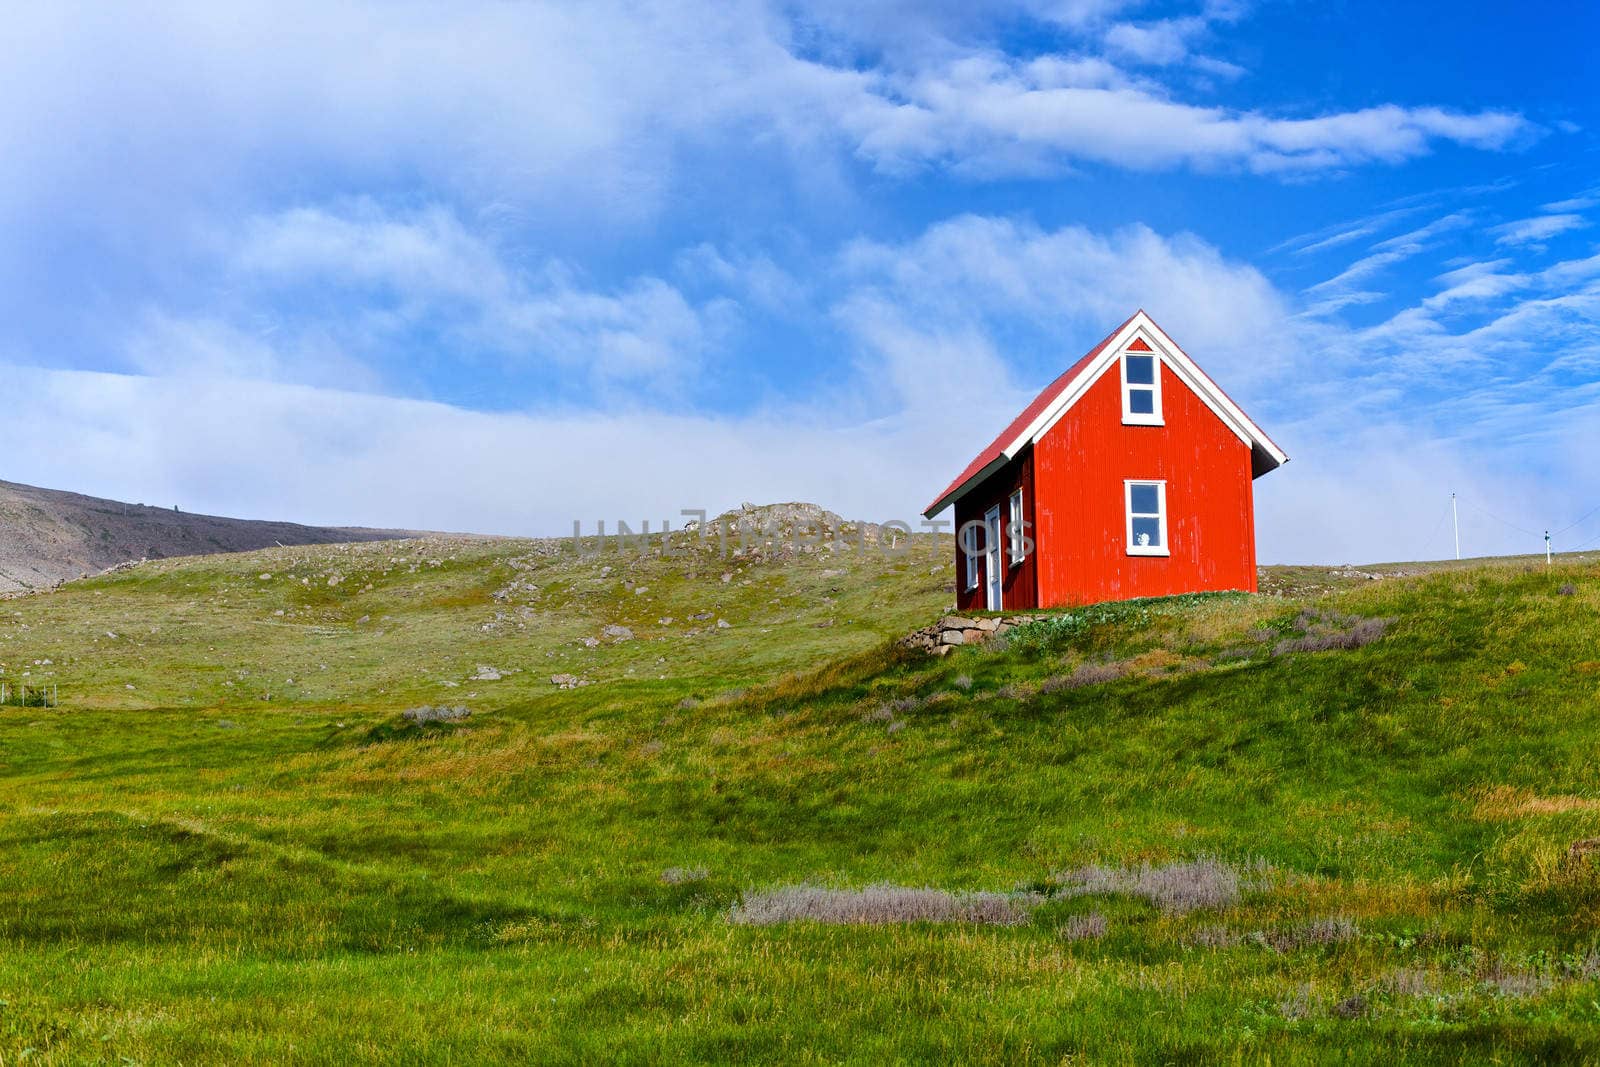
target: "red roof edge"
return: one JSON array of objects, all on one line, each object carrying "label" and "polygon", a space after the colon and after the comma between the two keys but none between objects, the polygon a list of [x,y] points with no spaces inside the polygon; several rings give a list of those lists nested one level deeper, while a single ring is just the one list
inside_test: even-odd
[{"label": "red roof edge", "polygon": [[[1225,398],[1243,414],[1244,409],[1224,390],[1209,375],[1199,363],[1191,358],[1190,361],[1201,376],[1217,393]],[[1249,420],[1250,425],[1254,427],[1269,444],[1281,454],[1286,454],[1282,448],[1260,427],[1254,424],[1254,420]],[[1153,325],[1170,339],[1171,335],[1166,333],[1152,317],[1147,315]]]},{"label": "red roof edge", "polygon": [[974,476],[1004,454],[1005,446],[1037,418],[1105,348],[1110,342],[1141,313],[1136,311],[1093,348],[1042,390],[1026,408],[986,447],[965,468],[925,509],[924,516],[931,516],[940,505]]}]

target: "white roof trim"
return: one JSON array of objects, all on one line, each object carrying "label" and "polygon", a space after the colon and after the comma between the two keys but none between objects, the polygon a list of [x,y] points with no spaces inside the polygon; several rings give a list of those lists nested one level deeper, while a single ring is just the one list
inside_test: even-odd
[{"label": "white roof trim", "polygon": [[1024,447],[1037,441],[1055,425],[1120,357],[1134,339],[1142,337],[1193,393],[1199,397],[1242,442],[1253,449],[1259,448],[1279,466],[1288,461],[1287,455],[1222,392],[1184,351],[1141,310],[1105,344],[1100,354],[1071,381],[1057,398],[1010,442],[1004,446],[1000,457],[950,492],[925,514],[936,514],[957,500],[1000,466],[1016,457]]}]

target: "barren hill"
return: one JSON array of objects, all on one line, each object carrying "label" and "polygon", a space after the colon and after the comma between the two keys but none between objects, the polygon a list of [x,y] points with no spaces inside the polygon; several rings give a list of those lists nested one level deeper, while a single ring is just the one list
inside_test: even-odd
[{"label": "barren hill", "polygon": [[307,526],[288,522],[245,520],[189,513],[0,481],[0,593],[47,588],[62,580],[102,570],[126,561],[254,550],[265,547],[384,540],[412,536],[412,531]]}]

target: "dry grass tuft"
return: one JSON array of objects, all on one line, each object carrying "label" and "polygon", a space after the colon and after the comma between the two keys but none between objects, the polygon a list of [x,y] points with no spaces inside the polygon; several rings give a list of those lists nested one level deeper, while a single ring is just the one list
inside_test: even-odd
[{"label": "dry grass tuft", "polygon": [[914,888],[881,883],[858,889],[833,889],[807,885],[791,886],[745,893],[728,914],[729,922],[748,925],[769,925],[801,921],[845,925],[877,925],[920,922],[1015,926],[1025,923],[1040,899],[1037,895],[988,892],[955,893],[931,888]]},{"label": "dry grass tuft", "polygon": [[1383,981],[1383,987],[1390,995],[1408,997],[1428,997],[1438,992],[1433,978],[1426,970],[1419,968],[1403,968],[1392,973]]},{"label": "dry grass tuft", "polygon": [[1233,867],[1213,857],[1202,856],[1193,860],[1153,866],[1146,864],[1136,868],[1112,868],[1089,866],[1058,873],[1051,878],[1071,895],[1130,895],[1144,898],[1165,912],[1179,914],[1196,910],[1225,908],[1237,902],[1245,889],[1252,889],[1270,870],[1263,864],[1253,864],[1244,877]]},{"label": "dry grass tuft", "polygon": [[1130,673],[1131,667],[1128,663],[1119,661],[1081,664],[1069,674],[1052,676],[1040,684],[1039,693],[1047,693],[1105,683],[1121,679]]},{"label": "dry grass tuft", "polygon": [[1332,1014],[1337,1018],[1351,1020],[1363,1017],[1368,1013],[1369,1005],[1365,998],[1357,993],[1340,1001],[1332,1009]]},{"label": "dry grass tuft", "polygon": [[1301,635],[1278,641],[1273,650],[1275,655],[1297,652],[1312,652],[1355,649],[1371,643],[1382,637],[1393,620],[1384,618],[1365,618],[1337,613],[1307,609],[1297,616],[1291,626]]},{"label": "dry grass tuft", "polygon": [[1538,996],[1552,987],[1553,983],[1548,976],[1530,971],[1514,970],[1505,970],[1496,965],[1483,977],[1482,988],[1495,996],[1516,999]]},{"label": "dry grass tuft", "polygon": [[1251,935],[1250,940],[1283,953],[1310,946],[1326,946],[1346,943],[1360,936],[1359,927],[1350,920],[1340,917],[1316,919],[1295,929],[1266,932],[1258,931]]},{"label": "dry grass tuft", "polygon": [[1478,791],[1473,810],[1474,818],[1485,821],[1496,821],[1543,815],[1553,815],[1577,812],[1600,811],[1600,800],[1568,794],[1540,795],[1528,790],[1510,786],[1496,786]]},{"label": "dry grass tuft", "polygon": [[1315,1005],[1310,984],[1300,984],[1287,996],[1280,1000],[1278,1007],[1279,1015],[1288,1020],[1302,1020],[1310,1017],[1314,1011]]},{"label": "dry grass tuft", "polygon": [[1186,942],[1193,947],[1218,949],[1231,947],[1239,943],[1241,939],[1239,935],[1228,927],[1218,924],[1200,926],[1190,933]]},{"label": "dry grass tuft", "polygon": [[660,877],[661,882],[668,885],[680,885],[691,884],[705,881],[709,876],[708,870],[704,867],[670,867],[663,871]]},{"label": "dry grass tuft", "polygon": [[1101,939],[1106,933],[1109,927],[1106,918],[1097,911],[1084,914],[1072,916],[1058,930],[1058,936],[1065,941],[1073,942]]}]

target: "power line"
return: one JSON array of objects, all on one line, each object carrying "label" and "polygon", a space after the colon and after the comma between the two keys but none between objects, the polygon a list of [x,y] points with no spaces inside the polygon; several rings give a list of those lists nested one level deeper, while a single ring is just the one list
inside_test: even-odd
[{"label": "power line", "polygon": [[1436,525],[1425,542],[1417,557],[1419,559],[1425,559],[1450,513],[1451,509],[1448,504],[1442,512]]},{"label": "power line", "polygon": [[1505,520],[1472,502],[1471,506],[1477,511],[1487,517],[1507,527],[1533,537],[1543,537],[1542,532],[1531,530]]},{"label": "power line", "polygon": [[1554,532],[1553,536],[1557,536],[1579,525],[1592,516],[1600,513],[1600,504],[1564,528]]}]

